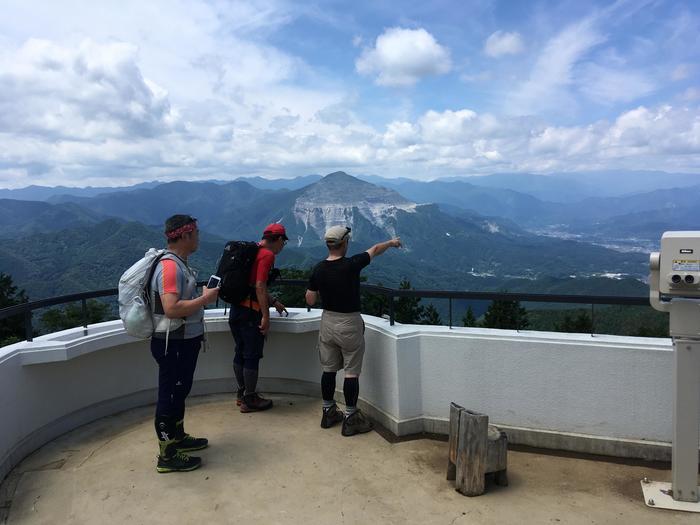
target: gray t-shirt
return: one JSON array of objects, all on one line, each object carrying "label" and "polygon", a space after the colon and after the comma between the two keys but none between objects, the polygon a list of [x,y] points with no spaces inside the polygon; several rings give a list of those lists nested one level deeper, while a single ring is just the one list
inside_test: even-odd
[{"label": "gray t-shirt", "polygon": [[[160,295],[170,293],[177,294],[179,300],[189,300],[197,298],[196,279],[196,271],[192,270],[184,261],[174,254],[168,252],[158,263],[151,281],[151,298],[155,317],[164,316],[164,311]],[[200,308],[192,314],[184,319],[184,324],[178,328],[169,332],[169,339],[189,339],[203,335],[204,331],[203,321],[204,313],[204,308]],[[152,337],[165,339],[166,331],[156,331]]]}]

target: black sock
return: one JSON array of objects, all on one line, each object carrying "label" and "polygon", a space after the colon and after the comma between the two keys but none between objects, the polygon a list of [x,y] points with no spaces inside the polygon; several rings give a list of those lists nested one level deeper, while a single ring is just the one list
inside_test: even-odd
[{"label": "black sock", "polygon": [[249,395],[255,393],[257,385],[258,377],[258,370],[254,369],[244,368],[243,371],[245,390],[245,395]]},{"label": "black sock", "polygon": [[346,405],[348,407],[354,409],[356,406],[359,394],[359,378],[355,377],[349,378],[346,377],[344,381],[344,386],[343,388]]},{"label": "black sock", "polygon": [[334,396],[336,384],[336,372],[325,372],[322,374],[321,383],[322,396],[324,403],[324,407],[330,407],[334,402]]},{"label": "black sock", "polygon": [[243,365],[235,362],[234,361],[233,368],[236,379],[237,385],[237,389],[239,390],[243,389],[245,385],[244,374],[244,370]]}]

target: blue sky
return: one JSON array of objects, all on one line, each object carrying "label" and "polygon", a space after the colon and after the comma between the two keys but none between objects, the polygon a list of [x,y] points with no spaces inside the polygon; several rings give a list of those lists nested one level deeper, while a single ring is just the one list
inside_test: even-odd
[{"label": "blue sky", "polygon": [[338,2],[155,0],[87,3],[68,0],[58,3],[7,0],[0,6],[0,187],[20,187],[28,184],[119,185],[146,180],[229,178],[251,175],[282,177],[336,171],[420,178],[509,172],[554,173],[591,170],[646,169],[700,173],[700,3],[692,1],[408,1]]}]

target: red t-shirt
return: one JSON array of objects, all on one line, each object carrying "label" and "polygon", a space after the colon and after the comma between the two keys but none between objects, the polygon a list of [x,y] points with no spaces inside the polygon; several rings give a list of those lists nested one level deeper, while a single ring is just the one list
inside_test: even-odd
[{"label": "red t-shirt", "polygon": [[257,281],[267,282],[269,273],[274,264],[275,256],[273,252],[266,248],[261,247],[258,251],[255,261],[251,270],[251,276],[250,274],[249,284],[254,287]]}]

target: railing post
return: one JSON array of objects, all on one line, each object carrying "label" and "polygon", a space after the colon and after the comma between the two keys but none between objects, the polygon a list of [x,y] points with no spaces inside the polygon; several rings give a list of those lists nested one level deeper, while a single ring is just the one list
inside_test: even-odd
[{"label": "railing post", "polygon": [[449,301],[449,328],[452,329],[452,299],[450,296]]},{"label": "railing post", "polygon": [[24,322],[25,328],[25,335],[26,341],[31,342],[33,341],[32,313],[30,309],[25,312]]},{"label": "railing post", "polygon": [[595,303],[591,303],[591,337],[595,336],[594,335],[595,311],[594,310]]},{"label": "railing post", "polygon": [[87,308],[86,299],[82,299],[81,304],[82,302],[82,311],[83,331],[83,335],[86,336],[88,335],[88,329]]},{"label": "railing post", "polygon": [[394,297],[390,293],[389,298],[389,314],[390,326],[394,326],[395,321],[394,302]]}]

